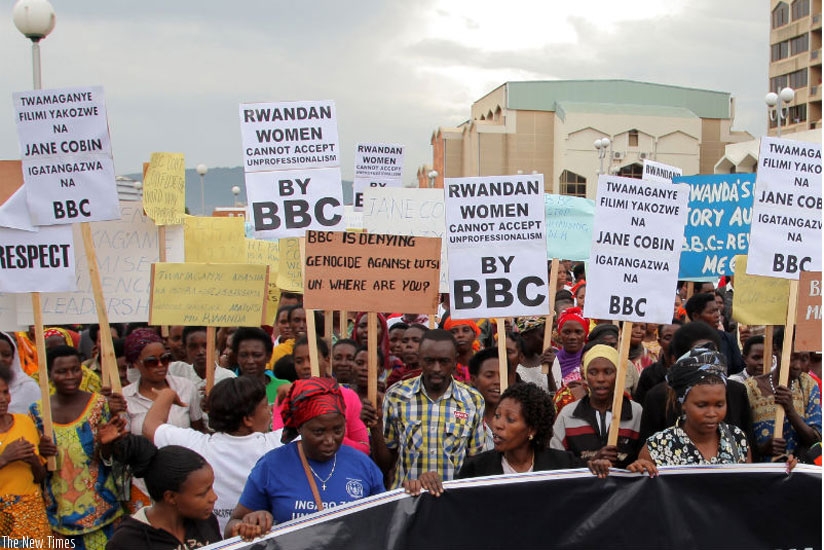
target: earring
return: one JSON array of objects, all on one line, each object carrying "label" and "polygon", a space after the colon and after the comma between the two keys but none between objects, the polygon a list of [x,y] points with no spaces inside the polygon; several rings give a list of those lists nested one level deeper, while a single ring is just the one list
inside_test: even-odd
[{"label": "earring", "polygon": [[528,438],[530,441],[534,439],[534,435],[532,434],[530,434]]}]

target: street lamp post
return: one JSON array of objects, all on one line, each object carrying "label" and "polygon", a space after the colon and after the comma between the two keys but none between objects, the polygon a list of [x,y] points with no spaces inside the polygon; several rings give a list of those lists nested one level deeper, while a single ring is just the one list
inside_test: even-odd
[{"label": "street lamp post", "polygon": [[33,88],[37,90],[42,89],[40,54],[39,42],[44,38],[54,29],[56,18],[53,7],[48,0],[18,0],[13,7],[12,12],[14,24],[20,32],[32,41]]},{"label": "street lamp post", "polygon": [[204,182],[205,176],[208,171],[208,167],[204,164],[201,163],[196,166],[196,172],[200,175],[201,193],[201,215],[205,216],[205,186]]},{"label": "street lamp post", "polygon": [[241,190],[239,186],[233,186],[231,189],[233,196],[233,206],[236,207],[238,206],[238,197],[241,191]]},{"label": "street lamp post", "polygon": [[777,94],[773,92],[769,92],[765,97],[765,102],[768,107],[769,116],[771,121],[775,121],[777,125],[777,137],[781,137],[781,128],[782,120],[787,120],[789,113],[789,104],[793,101],[795,93],[793,89],[789,87],[785,87]]},{"label": "street lamp post", "polygon": [[610,138],[605,137],[600,139],[596,139],[593,144],[598,153],[599,163],[599,168],[598,175],[604,174],[604,160],[607,155],[608,150],[611,144]]}]

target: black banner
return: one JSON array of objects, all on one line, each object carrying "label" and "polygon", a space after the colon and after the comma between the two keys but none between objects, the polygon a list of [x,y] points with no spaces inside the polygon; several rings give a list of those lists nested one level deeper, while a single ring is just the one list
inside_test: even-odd
[{"label": "black banner", "polygon": [[278,526],[265,538],[247,544],[234,538],[208,548],[247,550],[352,549],[434,549],[451,548],[492,549],[601,549],[624,548],[686,549],[735,548],[780,550],[822,549],[822,500],[821,467],[800,465],[788,476],[780,464],[756,465],[664,468],[656,479],[616,471],[603,481],[582,470],[544,472],[449,482],[440,499],[424,494],[416,499],[395,491]]}]

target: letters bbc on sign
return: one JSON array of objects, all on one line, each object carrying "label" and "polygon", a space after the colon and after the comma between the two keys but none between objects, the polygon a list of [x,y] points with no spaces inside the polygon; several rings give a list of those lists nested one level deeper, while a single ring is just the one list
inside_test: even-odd
[{"label": "letters bbc on sign", "polygon": [[672,318],[673,291],[676,287],[680,255],[684,238],[689,190],[688,184],[673,184],[602,175],[599,179],[596,199],[591,253],[587,269],[588,290],[584,313],[588,318],[659,323],[669,323]]},{"label": "letters bbc on sign", "polygon": [[820,144],[763,137],[760,144],[759,163],[755,185],[747,274],[796,279],[801,271],[822,271],[822,168]]},{"label": "letters bbc on sign", "polygon": [[543,176],[539,174],[448,179],[445,183],[446,233],[448,251],[451,316],[456,319],[472,319],[486,317],[504,317],[548,314],[548,303]]},{"label": "letters bbc on sign", "polygon": [[13,94],[16,123],[21,153],[28,206],[34,225],[66,224],[81,221],[100,221],[118,219],[120,215],[103,90],[100,86],[20,92]]}]

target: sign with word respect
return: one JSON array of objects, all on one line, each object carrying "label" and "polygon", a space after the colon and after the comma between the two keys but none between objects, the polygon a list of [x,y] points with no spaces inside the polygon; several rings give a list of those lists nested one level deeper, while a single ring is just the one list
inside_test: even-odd
[{"label": "sign with word respect", "polygon": [[587,268],[588,287],[584,313],[589,318],[652,323],[669,323],[673,317],[672,296],[677,284],[678,267],[686,220],[689,189],[686,184],[659,183],[628,178],[602,175],[598,179],[591,254]]},{"label": "sign with word respect", "polygon": [[363,209],[364,191],[368,187],[379,188],[402,188],[402,174],[404,155],[403,146],[390,144],[357,144],[355,158],[355,168],[353,182],[354,204],[355,210]]},{"label": "sign with word respect", "polygon": [[76,289],[75,258],[75,251],[72,227],[66,225],[42,226],[38,231],[27,231],[5,228],[0,228],[0,292],[18,293],[31,292],[53,292],[72,291]]}]

